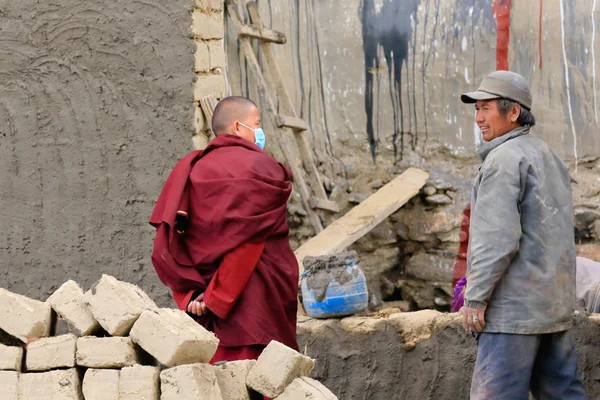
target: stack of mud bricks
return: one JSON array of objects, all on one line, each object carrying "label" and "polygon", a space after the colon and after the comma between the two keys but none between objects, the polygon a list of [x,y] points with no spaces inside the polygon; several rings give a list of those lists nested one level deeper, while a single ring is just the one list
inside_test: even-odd
[{"label": "stack of mud bricks", "polygon": [[226,58],[223,44],[224,32],[223,9],[223,0],[195,0],[195,5],[192,15],[193,20],[192,31],[196,47],[195,60],[195,67],[196,79],[194,91],[194,124],[195,134],[193,138],[194,146],[198,149],[205,148],[210,138],[209,126],[199,104],[202,98],[212,95],[219,99],[227,96],[227,87],[225,77]]},{"label": "stack of mud bricks", "polygon": [[[249,387],[272,399],[287,400],[331,400],[337,398],[319,382],[306,377],[314,367],[313,360],[277,342],[270,343],[257,361],[249,360],[210,365],[219,343],[218,339],[183,311],[158,307],[140,288],[104,274],[101,279],[86,293],[73,281],[68,281],[44,302],[28,298],[0,288],[0,347],[0,400],[13,400],[250,400]],[[68,327],[65,335],[53,336],[58,321]]]}]

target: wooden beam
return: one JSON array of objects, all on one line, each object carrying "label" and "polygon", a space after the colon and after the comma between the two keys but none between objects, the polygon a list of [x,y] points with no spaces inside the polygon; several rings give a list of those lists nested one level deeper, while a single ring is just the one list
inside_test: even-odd
[{"label": "wooden beam", "polygon": [[338,213],[340,210],[338,204],[330,200],[322,199],[316,197],[312,197],[310,200],[310,204],[313,209],[319,209],[329,211],[334,213]]},{"label": "wooden beam", "polygon": [[[287,139],[289,130],[279,128],[279,132],[275,136],[278,140],[283,154],[293,174],[293,179],[301,198],[303,207],[305,208],[316,234],[322,231],[323,227],[320,219],[318,215],[310,206],[310,190],[304,178],[303,171],[301,167],[301,160],[297,158]],[[256,80],[257,88],[259,95],[263,101],[264,105],[264,110],[270,118],[274,127],[278,126],[277,118],[278,114],[275,105],[268,91],[267,84],[253,50],[249,37],[243,37],[239,39],[241,49],[248,63],[248,67]],[[242,26],[241,20],[237,12],[234,0],[226,0],[227,10],[232,22],[238,31]]]},{"label": "wooden beam", "polygon": [[414,168],[410,168],[384,186],[375,193],[355,207],[342,217],[330,225],[322,232],[309,240],[295,251],[301,273],[303,269],[302,261],[307,256],[318,256],[331,254],[342,251],[369,232],[373,228],[415,196],[425,184],[429,176],[427,172]]},{"label": "wooden beam", "polygon": [[[281,72],[277,63],[272,49],[270,43],[263,42],[260,47],[267,63],[269,73],[268,79],[275,83],[280,101],[280,111],[281,115],[298,118],[298,115],[289,94],[284,85]],[[312,156],[312,150],[307,137],[298,130],[294,130],[294,135],[299,153],[307,172],[310,184],[316,196],[323,199],[327,199],[327,195],[321,179],[315,162]],[[246,5],[252,22],[255,26],[264,27],[258,11],[258,7],[255,1],[251,1]],[[331,217],[326,217],[327,222],[331,221]]]},{"label": "wooden beam", "polygon": [[270,42],[280,44],[286,44],[286,37],[284,33],[261,27],[254,26],[250,25],[242,25],[238,32],[238,36],[243,37],[248,37],[257,39],[261,40],[265,42]]},{"label": "wooden beam", "polygon": [[304,131],[309,129],[309,126],[303,119],[295,117],[278,115],[278,124],[280,127],[284,127],[300,131]]}]

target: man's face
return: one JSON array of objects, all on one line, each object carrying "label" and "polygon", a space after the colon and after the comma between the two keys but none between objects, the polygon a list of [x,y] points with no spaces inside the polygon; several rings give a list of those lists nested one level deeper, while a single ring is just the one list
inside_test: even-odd
[{"label": "man's face", "polygon": [[233,134],[243,138],[253,143],[255,142],[255,134],[253,130],[260,127],[261,122],[259,110],[253,106],[243,114],[238,122],[237,120],[233,127]]},{"label": "man's face", "polygon": [[501,136],[514,129],[519,125],[515,122],[519,112],[518,108],[515,110],[511,110],[503,116],[498,109],[498,103],[496,99],[493,100],[478,100],[475,105],[476,111],[476,122],[482,133],[483,139],[487,142]]}]

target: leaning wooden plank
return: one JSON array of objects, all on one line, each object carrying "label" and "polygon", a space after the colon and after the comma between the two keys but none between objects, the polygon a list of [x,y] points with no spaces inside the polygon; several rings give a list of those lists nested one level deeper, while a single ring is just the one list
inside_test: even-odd
[{"label": "leaning wooden plank", "polygon": [[249,37],[259,39],[266,42],[271,42],[279,44],[286,44],[286,37],[284,33],[261,27],[252,26],[244,25],[240,27],[238,34],[241,37]]},{"label": "leaning wooden plank", "polygon": [[200,101],[200,105],[205,116],[209,130],[212,131],[212,118],[215,108],[218,103],[218,101],[216,97],[212,95],[204,97]]},{"label": "leaning wooden plank", "polygon": [[[260,46],[267,64],[269,73],[265,78],[274,83],[277,88],[278,95],[280,102],[280,107],[279,111],[283,116],[298,117],[296,110],[290,96],[285,87],[282,76],[270,43],[264,41]],[[327,195],[318,171],[315,161],[312,156],[312,152],[311,147],[308,141],[307,135],[303,134],[302,130],[294,130],[294,136],[301,159],[307,172],[310,184],[316,196],[323,199],[327,199]],[[249,1],[247,5],[248,12],[252,21],[255,26],[264,27],[258,11],[258,4],[254,1]],[[326,223],[332,220],[331,216],[325,216]],[[302,127],[305,131],[310,127],[303,121],[307,125]]]},{"label": "leaning wooden plank", "polygon": [[[310,198],[311,196],[309,187],[304,179],[300,158],[296,156],[290,144],[287,139],[288,133],[293,136],[291,132],[286,129],[278,128],[277,133],[275,136],[279,141],[280,147],[288,165],[292,171],[294,183],[300,194],[303,207],[306,209],[310,221],[314,229],[316,235],[323,230],[322,224],[318,215],[310,206]],[[255,79],[259,95],[264,104],[263,108],[270,117],[273,126],[278,126],[277,115],[278,115],[276,107],[268,91],[266,82],[248,37],[243,37],[239,39],[240,47],[248,63],[248,66]],[[239,15],[236,10],[236,4],[234,0],[226,0],[227,10],[231,21],[238,31],[243,26]]]},{"label": "leaning wooden plank", "polygon": [[429,176],[427,172],[414,168],[410,168],[404,172],[329,226],[319,234],[312,238],[295,251],[300,267],[301,272],[303,269],[302,262],[305,256],[318,256],[330,254],[341,251],[352,244],[415,196],[425,184]]}]

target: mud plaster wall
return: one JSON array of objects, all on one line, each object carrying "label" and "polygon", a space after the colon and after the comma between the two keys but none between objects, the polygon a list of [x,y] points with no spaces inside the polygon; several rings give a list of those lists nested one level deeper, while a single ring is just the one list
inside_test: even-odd
[{"label": "mud plaster wall", "polygon": [[56,1],[0,0],[0,228],[0,286],[35,298],[44,299],[65,280],[73,278],[87,288],[104,272],[141,285],[161,304],[170,304],[163,286],[159,282],[149,260],[153,231],[147,223],[153,204],[168,173],[178,158],[190,150],[193,131],[193,76],[195,46],[190,37],[192,0],[136,0],[125,2],[60,0]]},{"label": "mud plaster wall", "polygon": [[[299,340],[303,351],[317,360],[316,367],[312,374],[341,399],[348,400],[361,399],[388,400],[421,399],[452,400],[469,398],[470,382],[476,355],[476,340],[465,333],[455,315],[441,314],[428,310],[412,313],[400,313],[381,318],[351,318],[340,320],[305,320],[299,322]],[[593,399],[600,398],[600,368],[597,361],[600,356],[600,321],[597,314],[592,317],[577,316],[571,333],[577,345],[579,371],[586,387],[588,398]]]}]

